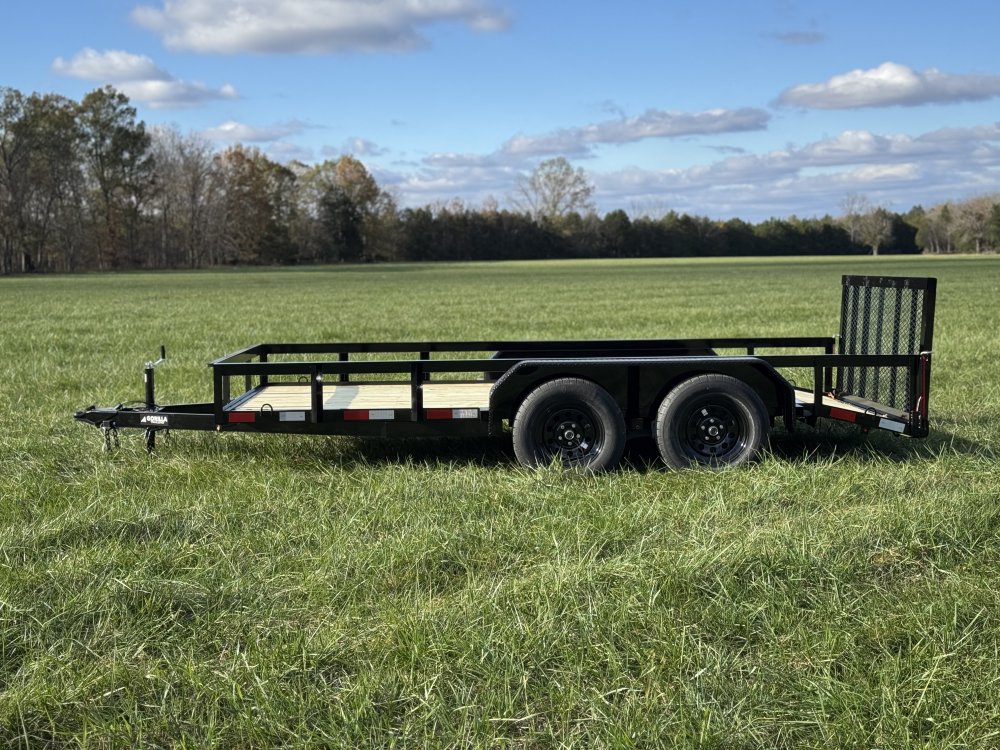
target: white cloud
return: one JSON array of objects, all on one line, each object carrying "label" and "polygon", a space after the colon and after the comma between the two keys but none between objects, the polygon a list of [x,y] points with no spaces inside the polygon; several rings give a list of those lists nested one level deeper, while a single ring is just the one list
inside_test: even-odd
[{"label": "white cloud", "polygon": [[86,48],[68,60],[58,56],[52,63],[53,70],[58,74],[115,86],[131,99],[154,108],[168,108],[193,106],[215,100],[239,98],[239,94],[231,84],[225,84],[218,88],[212,88],[201,82],[178,80],[161,68],[148,56],[135,54],[120,50],[107,50],[100,52],[90,48]]},{"label": "white cloud", "polygon": [[422,169],[415,172],[396,172],[372,169],[380,184],[390,185],[408,204],[420,206],[450,201],[458,196],[469,205],[479,204],[490,196],[503,195],[512,191],[520,174],[518,170],[505,167],[471,167],[454,169]]},{"label": "white cloud", "polygon": [[427,40],[420,29],[430,24],[441,22],[459,22],[476,31],[491,32],[506,29],[508,22],[504,14],[481,0],[163,0],[156,6],[138,6],[131,15],[138,24],[159,34],[168,47],[199,52],[232,54],[245,52],[294,53],[325,53],[349,51],[404,51],[426,46]]},{"label": "white cloud", "polygon": [[132,81],[120,83],[116,86],[131,99],[144,103],[153,108],[165,108],[188,107],[216,100],[239,98],[239,94],[233,86],[226,84],[216,90],[200,82],[192,82],[176,80],[167,81],[151,80],[149,81]]},{"label": "white cloud", "polygon": [[750,156],[734,156],[714,163],[681,170],[650,170],[635,168],[593,176],[602,205],[627,206],[655,200],[682,211],[711,216],[740,215],[750,219],[794,213],[812,215],[836,211],[843,196],[850,192],[864,192],[898,210],[906,210],[915,203],[928,204],[1000,187],[1000,124],[975,128],[938,130],[918,136],[873,134],[867,131],[846,131],[840,135],[801,146]]},{"label": "white cloud", "polygon": [[669,138],[726,133],[766,129],[771,115],[764,110],[753,108],[736,109],[712,109],[694,113],[651,109],[638,116],[617,118],[581,127],[565,129],[538,136],[517,135],[506,142],[502,149],[505,153],[531,156],[560,155],[587,155],[593,146],[600,144],[621,144],[652,138]]},{"label": "white cloud", "polygon": [[[597,187],[596,199],[602,211],[653,205],[711,217],[738,216],[755,221],[774,216],[836,214],[845,194],[859,192],[902,212],[919,203],[927,205],[976,193],[1000,191],[1000,123],[972,128],[946,128],[915,136],[852,130],[813,142],[757,154],[736,154],[684,169],[652,169],[635,167],[608,172],[590,171],[588,175]],[[459,196],[471,203],[490,195],[511,195],[520,174],[533,163],[505,161],[504,154],[497,152],[488,156],[441,154],[424,160],[418,170],[385,175],[396,186],[404,204],[423,205]]]},{"label": "white cloud", "polygon": [[252,126],[241,122],[230,120],[212,128],[201,131],[200,136],[215,142],[232,143],[263,143],[274,142],[304,132],[308,126],[301,121],[293,120],[261,127]]},{"label": "white cloud", "polygon": [[305,164],[313,161],[315,155],[312,149],[284,141],[275,141],[268,144],[264,151],[268,157],[277,162],[285,164],[294,161],[300,162]]},{"label": "white cloud", "polygon": [[128,81],[170,81],[172,77],[156,65],[149,56],[133,54],[122,50],[107,50],[100,52],[91,48],[85,48],[68,61],[59,56],[54,60],[52,66],[54,71],[62,75],[93,81],[123,82]]},{"label": "white cloud", "polygon": [[325,146],[322,150],[323,155],[332,158],[336,158],[342,155],[347,154],[357,157],[374,157],[381,156],[387,153],[388,149],[380,146],[374,142],[364,138],[358,137],[350,137],[339,147],[329,146]]},{"label": "white cloud", "polygon": [[540,158],[558,156],[580,158],[592,157],[596,146],[622,144],[653,138],[674,138],[766,129],[771,115],[762,109],[744,108],[740,109],[713,109],[693,113],[650,109],[641,115],[630,117],[622,117],[580,127],[566,128],[540,135],[517,134],[509,139],[496,151],[486,155],[450,153],[436,153],[424,159],[426,165],[433,168],[460,168],[523,167]]},{"label": "white cloud", "polygon": [[1000,75],[960,75],[944,73],[933,68],[920,72],[893,62],[886,62],[876,68],[865,70],[858,69],[830,78],[827,82],[801,84],[785,90],[777,100],[781,104],[823,109],[846,109],[888,106],[917,106],[930,103],[948,103],[991,99],[1000,95]]}]

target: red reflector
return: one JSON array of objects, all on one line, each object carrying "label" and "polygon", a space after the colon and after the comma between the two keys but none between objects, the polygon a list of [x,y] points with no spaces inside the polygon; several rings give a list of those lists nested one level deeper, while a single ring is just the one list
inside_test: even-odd
[{"label": "red reflector", "polygon": [[228,421],[231,423],[253,423],[256,419],[256,412],[230,412]]},{"label": "red reflector", "polygon": [[427,409],[425,413],[427,420],[453,419],[452,409]]},{"label": "red reflector", "polygon": [[856,422],[857,415],[855,412],[834,407],[831,407],[829,417],[849,422]]},{"label": "red reflector", "polygon": [[344,421],[369,421],[369,414],[368,410],[345,410],[343,415]]}]

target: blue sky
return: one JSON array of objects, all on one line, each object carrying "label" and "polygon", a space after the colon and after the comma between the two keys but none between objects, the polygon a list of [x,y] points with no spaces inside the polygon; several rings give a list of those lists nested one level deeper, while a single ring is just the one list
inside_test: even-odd
[{"label": "blue sky", "polygon": [[490,198],[509,206],[519,179],[543,159],[562,156],[588,172],[599,209],[658,215],[670,209],[721,218],[838,214],[847,194],[858,193],[895,210],[1000,191],[1000,54],[997,50],[1000,4],[985,0],[942,3],[767,0],[594,1],[500,0],[101,0],[97,2],[36,1],[6,7],[4,43],[0,50],[0,85],[79,98],[93,88],[110,83],[128,94],[149,126],[171,125],[224,147],[234,141],[255,145],[277,160],[314,162],[352,152],[405,207],[460,199],[475,207]]}]

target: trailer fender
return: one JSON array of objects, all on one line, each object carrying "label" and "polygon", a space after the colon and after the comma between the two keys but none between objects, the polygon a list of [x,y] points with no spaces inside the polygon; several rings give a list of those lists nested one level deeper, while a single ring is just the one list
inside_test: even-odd
[{"label": "trailer fender", "polygon": [[793,429],[795,421],[794,389],[790,383],[767,362],[755,356],[693,356],[598,359],[542,359],[522,361],[503,374],[490,391],[490,434],[501,434],[503,420],[512,420],[521,402],[533,390],[545,382],[559,378],[576,378],[592,381],[604,389],[615,399],[630,425],[639,425],[640,431],[651,423],[666,393],[679,382],[698,375],[716,373],[733,377],[745,383],[757,392],[771,416],[781,416],[788,430]]}]

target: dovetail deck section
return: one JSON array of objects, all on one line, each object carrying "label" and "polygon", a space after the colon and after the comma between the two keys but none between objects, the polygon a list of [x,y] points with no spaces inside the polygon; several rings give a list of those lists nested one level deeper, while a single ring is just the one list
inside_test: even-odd
[{"label": "dovetail deck section", "polygon": [[[875,414],[882,415],[886,412],[879,412],[873,409],[867,409],[862,406],[824,394],[822,397],[822,402],[824,406],[858,414]],[[807,391],[796,387],[795,392],[796,405],[800,407],[812,408],[813,403],[813,395],[811,391]]]}]

